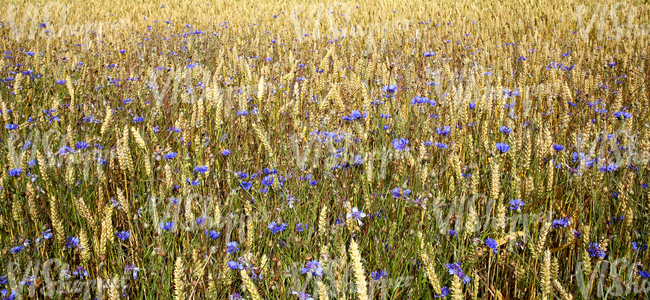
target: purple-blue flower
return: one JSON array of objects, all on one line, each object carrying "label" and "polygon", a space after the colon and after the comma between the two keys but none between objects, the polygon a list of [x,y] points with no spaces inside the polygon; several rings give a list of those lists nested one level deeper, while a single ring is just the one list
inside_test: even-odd
[{"label": "purple-blue flower", "polygon": [[77,143],[76,142],[75,148],[79,150],[81,150],[87,148],[89,146],[87,142],[81,141]]},{"label": "purple-blue flower", "polygon": [[202,174],[203,174],[209,170],[209,168],[207,166],[203,165],[201,166],[196,166],[194,169],[194,171],[199,173]]},{"label": "purple-blue flower", "polygon": [[287,226],[287,224],[286,223],[278,224],[274,221],[267,225],[267,228],[274,234],[275,234],[285,230]]},{"label": "purple-blue flower", "polygon": [[455,275],[457,276],[465,282],[463,283],[468,283],[471,279],[467,276],[465,274],[460,266],[461,265],[457,262],[458,263],[452,264],[447,263],[446,266],[450,275]]},{"label": "purple-blue flower", "polygon": [[307,229],[308,229],[308,225],[307,224],[299,223],[296,226],[296,231],[298,232],[302,232]]},{"label": "purple-blue flower", "polygon": [[370,273],[370,277],[374,279],[372,280],[378,281],[382,279],[380,278],[386,277],[390,274],[388,272],[384,270],[379,270],[381,271],[374,271]]},{"label": "purple-blue flower", "polygon": [[486,246],[491,249],[493,249],[493,253],[498,253],[498,245],[496,241],[494,239],[490,238],[486,238],[485,241]]},{"label": "purple-blue flower", "polygon": [[250,190],[251,186],[252,188],[252,184],[251,182],[243,181],[240,184],[240,186],[246,190]]},{"label": "purple-blue flower", "polygon": [[594,257],[605,258],[606,254],[605,252],[601,250],[599,244],[595,242],[592,242],[587,250],[588,254],[589,252],[590,257]]},{"label": "purple-blue flower", "polygon": [[8,176],[16,176],[20,175],[20,174],[22,171],[22,169],[11,169],[13,170],[9,170],[8,174],[10,175]]},{"label": "purple-blue flower", "polygon": [[271,186],[273,184],[274,180],[274,178],[270,175],[266,175],[261,181],[262,185],[267,186]]},{"label": "purple-blue flower", "polygon": [[349,219],[352,218],[357,219],[359,227],[360,226],[364,224],[361,221],[361,219],[367,216],[366,214],[359,210],[358,209],[357,207],[354,207],[350,210],[352,211],[345,216]]},{"label": "purple-blue flower", "polygon": [[239,247],[238,243],[233,241],[226,244],[227,248],[227,253],[232,254],[236,253],[239,249]]},{"label": "purple-blue flower", "polygon": [[68,248],[75,248],[79,246],[80,241],[78,238],[74,237],[69,237],[68,236],[67,241],[65,246]]},{"label": "purple-blue flower", "polygon": [[438,127],[436,130],[437,134],[442,135],[440,136],[445,136],[450,135],[452,130],[451,130],[450,126],[445,126],[442,128]]},{"label": "purple-blue flower", "polygon": [[323,268],[319,267],[322,265],[319,262],[314,260],[315,261],[309,261],[307,262],[305,267],[301,269],[301,273],[304,274],[308,273],[312,275],[313,276],[323,276]]},{"label": "purple-blue flower", "polygon": [[600,173],[605,172],[613,172],[618,169],[618,165],[614,163],[612,164],[607,164],[603,166],[598,169]]},{"label": "purple-blue flower", "polygon": [[292,291],[292,294],[297,295],[299,300],[314,300],[312,296],[311,298],[311,295],[305,292],[300,292]]},{"label": "purple-blue flower", "polygon": [[221,236],[222,235],[214,230],[207,231],[206,229],[206,235],[212,239],[215,239]]},{"label": "purple-blue flower", "polygon": [[399,151],[404,151],[406,148],[407,150],[407,145],[409,142],[409,140],[407,139],[401,138],[397,138],[393,140],[393,148]]},{"label": "purple-blue flower", "polygon": [[502,153],[505,153],[509,151],[510,150],[510,146],[508,144],[504,143],[496,143],[496,149]]},{"label": "purple-blue flower", "polygon": [[168,231],[174,228],[174,222],[163,222],[165,223],[161,223],[160,228],[161,226],[161,229]]},{"label": "purple-blue flower", "polygon": [[646,279],[650,278],[650,272],[646,271],[639,270],[637,273],[642,279]]},{"label": "purple-blue flower", "polygon": [[510,201],[510,210],[520,211],[523,207],[526,204],[520,199],[514,199]]},{"label": "purple-blue flower", "polygon": [[397,86],[393,84],[388,84],[390,85],[383,86],[382,91],[386,92],[390,94],[392,94],[396,92],[397,88]]},{"label": "purple-blue flower", "polygon": [[19,253],[20,252],[24,249],[23,245],[20,245],[13,247],[11,250],[12,253],[15,254]]},{"label": "purple-blue flower", "polygon": [[564,228],[570,225],[570,216],[566,216],[559,219],[553,220],[552,224],[552,228],[557,228],[562,227]]},{"label": "purple-blue flower", "polygon": [[127,231],[120,231],[122,232],[117,232],[116,235],[118,238],[124,241],[130,237],[130,233]]}]

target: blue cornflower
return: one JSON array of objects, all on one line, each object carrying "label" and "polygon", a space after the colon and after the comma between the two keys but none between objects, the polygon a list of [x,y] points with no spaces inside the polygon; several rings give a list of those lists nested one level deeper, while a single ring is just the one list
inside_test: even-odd
[{"label": "blue cornflower", "polygon": [[448,145],[447,145],[443,143],[436,142],[435,144],[434,142],[434,145],[441,149],[448,149]]},{"label": "blue cornflower", "polygon": [[209,170],[209,168],[207,166],[203,165],[201,166],[196,166],[194,169],[194,171],[199,173],[202,174],[203,174]]},{"label": "blue cornflower", "polygon": [[465,274],[460,266],[461,265],[457,262],[458,263],[452,264],[447,263],[446,266],[450,275],[455,275],[457,276],[465,282],[463,283],[468,283],[471,279],[467,276]]},{"label": "blue cornflower", "polygon": [[79,150],[81,150],[87,148],[89,146],[87,142],[81,141],[77,143],[76,142],[75,148]]},{"label": "blue cornflower", "polygon": [[73,149],[67,146],[64,146],[57,151],[58,155],[64,155],[70,153],[76,153]]},{"label": "blue cornflower", "polygon": [[0,294],[2,294],[2,298],[0,298],[2,300],[15,300],[17,296],[16,292],[12,290],[11,292],[12,293],[7,296],[8,291],[5,289],[1,290],[0,289]]},{"label": "blue cornflower", "polygon": [[633,242],[631,243],[634,250],[638,252],[647,250],[648,248],[648,244],[640,244],[637,242]]},{"label": "blue cornflower", "polygon": [[177,153],[173,152],[171,152],[165,155],[164,156],[165,159],[172,159],[176,157],[177,155]]},{"label": "blue cornflower", "polygon": [[599,172],[612,172],[618,169],[618,165],[614,163],[612,164],[607,164],[599,168]]},{"label": "blue cornflower", "polygon": [[296,226],[296,231],[298,232],[302,232],[307,229],[308,229],[308,225],[307,224],[299,223]]},{"label": "blue cornflower", "polygon": [[278,233],[285,230],[287,226],[286,223],[278,224],[274,221],[267,225],[267,228],[274,234]]},{"label": "blue cornflower", "polygon": [[357,219],[359,227],[360,226],[364,224],[361,221],[361,219],[367,216],[366,214],[359,210],[358,209],[357,207],[354,207],[350,210],[352,211],[345,216],[349,219],[352,218]]},{"label": "blue cornflower", "polygon": [[382,91],[386,92],[390,94],[392,94],[396,92],[397,88],[397,86],[393,84],[389,84],[385,86],[383,86]]},{"label": "blue cornflower", "polygon": [[[232,270],[242,270],[246,268],[240,263],[238,263],[234,261],[229,261],[227,264],[228,267]],[[238,298],[241,299],[243,298]]]},{"label": "blue cornflower", "polygon": [[74,276],[79,276],[81,280],[89,276],[89,273],[81,266],[77,266],[79,267],[76,267],[74,272],[71,274]]},{"label": "blue cornflower", "polygon": [[211,231],[206,230],[206,235],[212,239],[215,239],[221,236],[222,235],[214,230],[209,230]]},{"label": "blue cornflower", "polygon": [[391,190],[393,197],[399,197],[403,196],[405,197],[409,195],[411,191],[410,189],[403,190],[402,188],[397,187]]},{"label": "blue cornflower", "polygon": [[510,201],[510,210],[521,211],[521,210],[525,204],[521,199],[514,199]]},{"label": "blue cornflower", "polygon": [[589,158],[582,152],[573,152],[572,154],[572,158],[573,162],[575,162],[579,160],[583,160]]},{"label": "blue cornflower", "polygon": [[562,145],[558,144],[554,145],[553,144],[553,149],[558,152],[562,151],[566,148]]},{"label": "blue cornflower", "polygon": [[587,251],[589,253],[590,257],[595,257],[604,258],[606,255],[606,253],[600,249],[600,247],[598,243],[594,242],[592,243],[590,243],[590,245]]},{"label": "blue cornflower", "polygon": [[163,222],[165,223],[161,223],[160,228],[161,226],[161,229],[168,231],[174,228],[174,222]]},{"label": "blue cornflower", "polygon": [[13,170],[9,170],[8,174],[11,176],[16,176],[20,175],[20,174],[22,171],[22,169],[11,169]]},{"label": "blue cornflower", "polygon": [[503,126],[499,128],[499,131],[506,134],[510,134],[511,133],[511,129],[510,128],[506,126]]},{"label": "blue cornflower", "polygon": [[229,156],[231,153],[232,152],[228,149],[226,149],[222,151],[222,155],[227,156]]},{"label": "blue cornflower", "polygon": [[450,126],[445,126],[441,129],[439,126],[436,130],[437,134],[442,135],[440,136],[445,136],[450,135],[452,130],[451,130]]},{"label": "blue cornflower", "polygon": [[393,148],[399,151],[404,151],[406,148],[407,150],[407,145],[409,141],[408,139],[401,138],[397,138],[393,140]]},{"label": "blue cornflower", "polygon": [[[447,296],[450,292],[449,288],[445,286],[444,285],[441,289],[441,295],[435,295],[435,297],[438,298],[442,298]],[[435,294],[435,292],[433,293]]]},{"label": "blue cornflower", "polygon": [[448,231],[449,236],[452,238],[456,236],[456,230],[451,229],[451,230]]},{"label": "blue cornflower", "polygon": [[486,246],[491,249],[493,249],[493,253],[498,253],[498,245],[496,241],[494,239],[490,238],[486,238],[485,241]]},{"label": "blue cornflower", "polygon": [[58,81],[57,79],[55,83],[61,85],[65,84],[66,82],[66,80],[60,79]]},{"label": "blue cornflower", "polygon": [[240,184],[240,186],[246,190],[248,190],[252,187],[252,183],[251,182],[243,181]]},{"label": "blue cornflower", "polygon": [[19,128],[19,126],[15,124],[9,124],[5,125],[5,128],[9,130],[15,130]]},{"label": "blue cornflower", "polygon": [[297,295],[300,300],[314,300],[312,296],[311,298],[311,295],[305,292],[300,292],[292,291],[292,294]]},{"label": "blue cornflower", "polygon": [[74,237],[69,237],[68,236],[67,241],[65,246],[68,248],[75,248],[79,246],[80,241],[78,238]]},{"label": "blue cornflower", "polygon": [[436,55],[436,53],[432,51],[427,51],[423,53],[424,57],[431,57],[435,55]]},{"label": "blue cornflower", "polygon": [[378,281],[382,279],[380,278],[386,277],[390,274],[388,272],[384,270],[379,270],[381,271],[375,271],[371,272],[370,277],[374,279],[372,280]]},{"label": "blue cornflower", "polygon": [[304,274],[308,273],[312,275],[313,276],[323,276],[323,268],[319,267],[322,265],[319,262],[314,260],[315,261],[311,261],[307,262],[305,267],[301,269],[301,273]]},{"label": "blue cornflower", "polygon": [[271,186],[273,184],[274,180],[274,178],[270,175],[266,175],[261,181],[262,185],[267,186]]},{"label": "blue cornflower", "polygon": [[650,273],[648,271],[644,271],[640,270],[636,273],[643,279],[647,279],[650,278]]},{"label": "blue cornflower", "polygon": [[510,150],[510,146],[508,144],[504,143],[496,143],[496,149],[502,153],[505,153],[509,151]]},{"label": "blue cornflower", "polygon": [[137,279],[138,277],[138,273],[141,269],[137,267],[134,265],[127,264],[124,269],[124,272],[125,274],[130,271],[133,272],[133,279]]},{"label": "blue cornflower", "polygon": [[11,250],[12,253],[15,254],[19,253],[24,249],[23,245],[20,245],[13,247]]},{"label": "blue cornflower", "polygon": [[127,231],[120,231],[122,232],[117,232],[116,235],[118,238],[124,241],[125,241],[130,237],[130,233]]},{"label": "blue cornflower", "polygon": [[570,216],[567,216],[562,218],[554,220],[553,220],[552,224],[552,228],[557,228],[562,227],[564,228],[570,225]]},{"label": "blue cornflower", "polygon": [[354,110],[350,115],[350,118],[353,120],[360,119],[364,117],[358,110]]},{"label": "blue cornflower", "polygon": [[144,121],[146,119],[143,117],[134,117],[133,120],[134,123],[139,123]]},{"label": "blue cornflower", "polygon": [[628,119],[632,118],[632,114],[628,113],[630,112],[622,111],[618,111],[620,112],[615,112],[614,115],[617,119]]},{"label": "blue cornflower", "polygon": [[236,253],[239,249],[239,247],[238,243],[233,241],[226,244],[227,248],[227,253],[232,254]]}]

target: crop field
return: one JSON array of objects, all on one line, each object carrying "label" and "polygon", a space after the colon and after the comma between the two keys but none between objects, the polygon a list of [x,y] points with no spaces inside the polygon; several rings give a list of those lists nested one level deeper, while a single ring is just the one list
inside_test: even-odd
[{"label": "crop field", "polygon": [[471,0],[322,2],[294,1],[86,1],[4,0],[0,6],[0,299],[449,299],[645,299],[650,293],[650,168],[650,61],[650,7],[646,1]]}]

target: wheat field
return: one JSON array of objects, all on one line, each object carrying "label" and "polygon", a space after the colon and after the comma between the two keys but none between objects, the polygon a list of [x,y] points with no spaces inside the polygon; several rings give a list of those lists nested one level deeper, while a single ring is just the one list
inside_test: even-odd
[{"label": "wheat field", "polygon": [[164,3],[147,0],[79,1],[4,0],[0,5],[0,243],[0,299],[501,299],[644,299],[650,291],[649,254],[650,200],[650,104],[649,100],[650,8],[644,1],[477,1],[473,0],[321,2],[244,0],[220,2],[186,0]]}]

